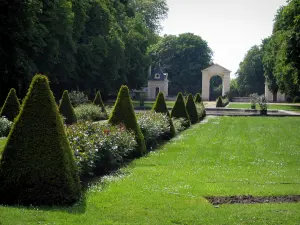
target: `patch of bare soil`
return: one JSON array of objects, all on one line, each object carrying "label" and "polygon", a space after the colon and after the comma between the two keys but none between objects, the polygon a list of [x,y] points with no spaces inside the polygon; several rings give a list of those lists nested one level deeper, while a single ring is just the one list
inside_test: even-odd
[{"label": "patch of bare soil", "polygon": [[210,203],[214,205],[227,204],[249,204],[268,203],[293,203],[300,202],[300,195],[296,195],[278,196],[259,196],[246,195],[242,196],[209,196],[205,197]]}]

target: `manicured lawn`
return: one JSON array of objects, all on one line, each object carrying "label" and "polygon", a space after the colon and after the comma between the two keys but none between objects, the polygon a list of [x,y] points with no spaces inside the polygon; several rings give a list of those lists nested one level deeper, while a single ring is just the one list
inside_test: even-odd
[{"label": "manicured lawn", "polygon": [[148,156],[135,161],[129,166],[121,170],[119,176],[106,177],[102,183],[94,184],[88,191],[84,200],[73,207],[67,208],[50,208],[0,207],[0,224],[111,224],[237,224],[298,224],[300,220],[300,203],[288,204],[239,204],[214,206],[207,202],[203,196],[251,195],[260,196],[300,194],[300,145],[299,132],[300,118],[246,117],[218,117],[210,119],[208,123],[196,125]]},{"label": "manicured lawn", "polygon": [[[300,105],[292,105],[276,104],[268,104],[268,109],[279,110],[296,111],[300,111]],[[246,109],[250,109],[250,103],[230,103],[228,107],[229,108],[237,108]],[[257,104],[257,109],[259,109],[259,107]]]}]

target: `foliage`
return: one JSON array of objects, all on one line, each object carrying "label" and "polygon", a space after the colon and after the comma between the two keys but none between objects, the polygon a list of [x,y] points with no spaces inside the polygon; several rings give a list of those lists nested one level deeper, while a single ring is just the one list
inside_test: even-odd
[{"label": "foliage", "polygon": [[196,105],[195,103],[198,115],[200,121],[204,119],[206,116],[206,112],[205,108],[203,104],[203,102],[199,103],[196,103]]},{"label": "foliage", "polygon": [[249,98],[250,97],[251,108],[254,109],[256,108],[256,103],[260,102],[259,101],[259,95],[256,93],[252,93],[254,94],[250,94]]},{"label": "foliage", "polygon": [[267,102],[264,95],[260,96],[258,101],[259,105],[261,111],[267,111],[268,106],[267,103]]},{"label": "foliage", "polygon": [[73,154],[66,136],[65,130],[52,93],[49,84],[47,77],[40,75],[36,75],[33,79],[27,95],[22,105],[20,113],[16,119],[10,133],[2,155],[0,166],[0,176],[1,184],[0,188],[1,202],[5,204],[46,205],[72,204],[80,198],[81,193],[79,180]]},{"label": "foliage", "polygon": [[15,117],[19,114],[20,108],[20,104],[16,94],[16,92],[14,88],[12,88],[9,93],[7,97],[3,106],[0,111],[0,117],[6,117],[8,120],[13,121]]},{"label": "foliage", "polygon": [[237,72],[238,77],[237,78],[237,82],[239,89],[239,94],[242,96],[247,96],[252,93],[254,93],[263,94],[265,89],[265,83],[264,70],[262,61],[263,53],[262,49],[258,46],[253,46],[247,53],[242,62],[240,63],[239,68]]},{"label": "foliage", "polygon": [[59,107],[59,111],[61,114],[65,119],[65,123],[69,125],[70,125],[77,122],[76,114],[75,113],[70,101],[69,97],[68,92],[69,91],[65,90],[62,97]]},{"label": "foliage", "polygon": [[201,88],[202,82],[201,75],[200,71],[210,65],[212,61],[212,56],[213,54],[206,41],[199,36],[195,35],[191,33],[185,33],[178,36],[172,35],[166,35],[160,39],[158,43],[154,45],[149,49],[149,53],[152,57],[154,65],[159,66],[163,69],[164,72],[168,73],[168,79],[171,81],[169,85],[169,94],[176,94],[179,92],[186,92],[195,94]]},{"label": "foliage", "polygon": [[201,93],[197,93],[195,97],[195,101],[194,99],[195,103],[201,103],[202,102],[202,98],[200,94]]},{"label": "foliage", "polygon": [[6,137],[9,133],[13,122],[9,121],[8,119],[4,117],[0,117],[0,137]]},{"label": "foliage", "polygon": [[239,88],[238,83],[236,77],[235,79],[231,79],[230,82],[230,89],[228,93],[227,93],[229,100],[231,100],[235,97],[239,97],[240,96],[239,92]]},{"label": "foliage", "polygon": [[222,97],[220,95],[217,99],[216,106],[217,107],[223,107]]},{"label": "foliage", "polygon": [[300,97],[298,96],[296,96],[293,101],[293,103],[300,103]]},{"label": "foliage", "polygon": [[123,124],[125,125],[126,129],[130,130],[134,132],[136,136],[137,146],[136,150],[133,154],[134,157],[138,157],[144,155],[146,152],[146,147],[144,137],[139,126],[137,122],[136,116],[133,107],[132,102],[129,95],[129,90],[127,86],[121,86],[113,111],[110,116],[109,121],[112,125],[116,125]]},{"label": "foliage", "polygon": [[192,94],[189,94],[188,97],[186,104],[186,109],[188,113],[191,123],[191,124],[195,124],[195,123],[199,122],[199,118],[197,110]]},{"label": "foliage", "polygon": [[184,118],[185,120],[185,125],[184,123],[185,128],[187,128],[189,127],[191,123],[190,120],[185,104],[183,96],[181,92],[179,93],[178,93],[176,101],[173,108],[171,112],[171,117],[174,118]]},{"label": "foliage", "polygon": [[161,113],[166,114],[169,119],[169,121],[170,133],[169,131],[166,135],[170,138],[174,137],[176,133],[175,130],[170,114],[166,104],[164,96],[162,92],[160,92],[157,97],[155,102],[153,106],[153,111],[158,112],[156,113]]},{"label": "foliage", "polygon": [[147,149],[150,149],[156,145],[162,137],[169,134],[170,133],[170,129],[169,122],[170,118],[168,115],[161,113],[157,113],[154,111],[148,111],[146,112],[141,112],[137,113],[137,121],[140,127],[146,142]]},{"label": "foliage", "polygon": [[106,118],[107,117],[107,113],[104,105],[102,100],[100,92],[98,91],[93,102],[93,104],[100,107],[101,108],[101,112],[105,114],[106,114]]},{"label": "foliage", "polygon": [[69,98],[71,103],[73,107],[75,107],[82,104],[87,104],[89,102],[88,97],[84,92],[78,91],[71,91],[69,94]]},{"label": "foliage", "polygon": [[172,118],[172,121],[174,125],[175,131],[177,133],[179,133],[185,130],[185,128],[186,130],[185,125],[187,122],[184,118]]},{"label": "foliage", "polygon": [[81,177],[103,174],[108,172],[113,169],[120,167],[123,161],[123,158],[135,149],[136,145],[135,136],[132,132],[127,131],[122,125],[116,127],[109,124],[85,122],[80,122],[66,128],[68,138],[75,155],[75,160],[79,170]]},{"label": "foliage", "polygon": [[93,104],[83,104],[85,105],[80,105],[74,108],[74,110],[76,117],[78,121],[95,121],[106,120],[107,118],[107,117],[106,113],[101,112],[101,108]]}]

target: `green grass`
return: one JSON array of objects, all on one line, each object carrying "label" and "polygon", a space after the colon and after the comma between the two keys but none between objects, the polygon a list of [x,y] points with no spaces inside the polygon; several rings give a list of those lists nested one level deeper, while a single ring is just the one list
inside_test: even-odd
[{"label": "green grass", "polygon": [[[268,109],[275,110],[279,110],[296,111],[300,111],[300,105],[293,105],[275,104],[268,104]],[[246,109],[250,109],[250,103],[230,103],[228,107],[229,108],[235,108]],[[259,107],[257,104],[257,109],[259,109]]]},{"label": "green grass", "polygon": [[146,157],[136,160],[129,166],[121,170],[119,176],[109,176],[104,179],[105,183],[99,183],[89,188],[84,200],[73,207],[67,208],[50,208],[0,207],[0,224],[6,225],[11,224],[150,224],[275,224],[298,224],[300,220],[300,203],[284,204],[222,205],[217,208],[208,203],[203,196],[212,195],[255,195],[259,196],[300,194],[300,154],[299,149],[300,143],[299,134],[300,118],[248,117],[218,117],[212,119],[206,124],[199,124],[194,126]]}]

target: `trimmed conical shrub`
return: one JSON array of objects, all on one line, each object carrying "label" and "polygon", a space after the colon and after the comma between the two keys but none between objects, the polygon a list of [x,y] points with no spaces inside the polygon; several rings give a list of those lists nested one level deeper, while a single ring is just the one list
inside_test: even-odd
[{"label": "trimmed conical shrub", "polygon": [[60,105],[59,106],[59,111],[64,118],[65,118],[65,123],[69,125],[70,125],[77,122],[77,119],[69,97],[68,92],[66,89],[63,93]]},{"label": "trimmed conical shrub", "polygon": [[0,113],[0,117],[6,117],[8,120],[13,121],[15,117],[19,114],[20,108],[20,103],[17,97],[16,92],[14,88],[12,88],[9,93],[2,108]]},{"label": "trimmed conical shrub", "polygon": [[50,89],[48,80],[46,76],[36,75],[33,79],[19,114],[16,118],[4,149],[0,165],[0,204],[45,205],[49,205],[72,204],[80,198],[81,192],[81,188],[76,166],[74,160],[74,156],[69,144],[61,117],[58,111],[53,94]]},{"label": "trimmed conical shrub", "polygon": [[144,137],[138,124],[130,96],[129,95],[129,91],[128,87],[123,85],[120,89],[118,95],[114,108],[111,115],[109,119],[109,123],[114,124],[112,125],[124,124],[126,128],[135,132],[137,144],[138,145],[136,151],[133,155],[134,157],[138,157],[144,155],[146,152],[146,147]]},{"label": "trimmed conical shrub", "polygon": [[195,97],[195,103],[201,103],[202,101],[202,99],[200,93],[197,93]]},{"label": "trimmed conical shrub", "polygon": [[199,122],[199,118],[197,110],[192,94],[189,94],[188,97],[186,104],[186,108],[189,115],[190,120],[192,124],[194,124],[198,122]]},{"label": "trimmed conical shrub", "polygon": [[171,117],[174,118],[183,118],[187,121],[186,122],[184,125],[186,128],[190,126],[190,119],[188,114],[186,108],[183,96],[181,92],[179,92],[177,96],[177,98],[173,108],[171,112]]},{"label": "trimmed conical shrub", "polygon": [[170,138],[174,137],[176,133],[175,130],[172,120],[170,116],[170,114],[165,101],[164,94],[161,92],[159,92],[158,97],[157,95],[156,101],[154,105],[152,110],[153,110],[158,113],[162,113],[167,115],[169,119],[170,131],[169,135],[168,133],[169,138]]},{"label": "trimmed conical shrub", "polygon": [[107,113],[104,105],[102,100],[100,92],[98,91],[93,102],[93,104],[99,106],[101,108],[101,112],[105,114],[107,118]]},{"label": "trimmed conical shrub", "polygon": [[223,107],[223,103],[222,98],[223,97],[219,96],[216,103],[216,107]]}]

